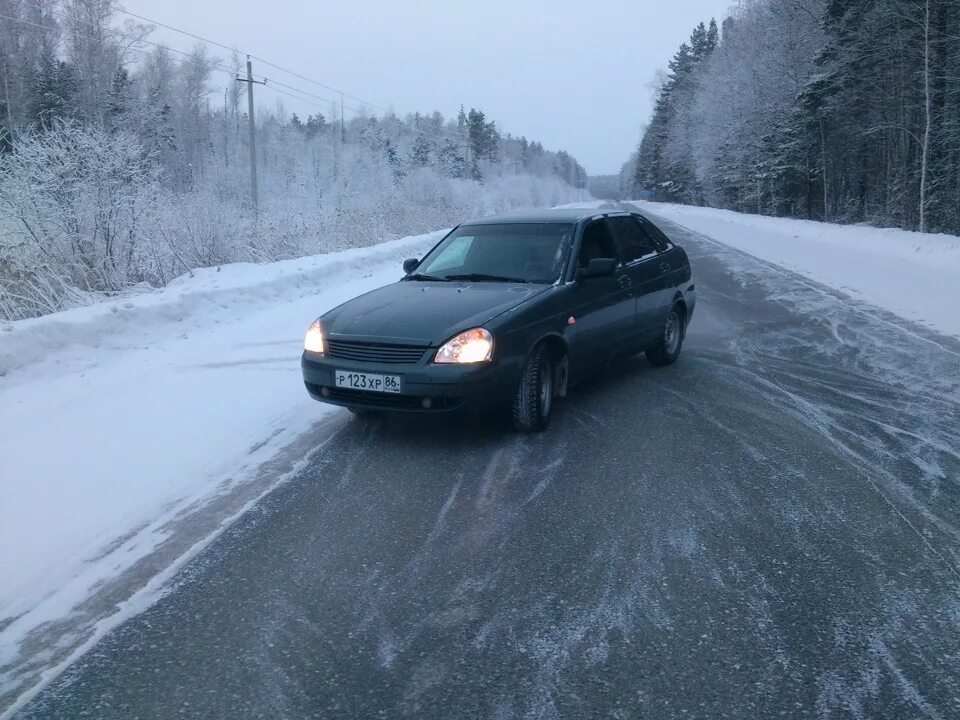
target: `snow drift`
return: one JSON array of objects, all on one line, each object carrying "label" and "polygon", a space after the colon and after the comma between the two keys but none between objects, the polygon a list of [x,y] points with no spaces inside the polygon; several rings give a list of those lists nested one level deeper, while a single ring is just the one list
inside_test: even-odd
[{"label": "snow drift", "polygon": [[794,271],[939,332],[960,337],[960,316],[953,309],[960,306],[960,237],[940,234],[928,234],[858,225],[844,225],[743,214],[720,209],[637,201],[636,205],[644,211],[664,218],[703,235]]}]

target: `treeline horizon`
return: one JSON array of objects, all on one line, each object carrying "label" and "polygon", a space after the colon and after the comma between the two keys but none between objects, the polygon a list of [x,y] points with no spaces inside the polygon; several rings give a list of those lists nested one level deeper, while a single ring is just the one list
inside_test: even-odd
[{"label": "treeline horizon", "polygon": [[523,206],[556,204],[576,199],[576,185],[586,180],[584,168],[567,152],[546,150],[540,142],[503,133],[479,108],[462,109],[454,119],[438,113],[375,114],[359,107],[341,123],[344,107],[310,99],[311,111],[303,117],[284,109],[290,91],[257,85],[256,140],[260,212],[252,208],[246,88],[233,79],[246,73],[237,54],[215,57],[202,45],[179,53],[148,40],[152,27],[128,21],[120,27],[114,0],[0,0],[0,169],[0,320],[16,320],[93,302],[101,298],[159,287],[192,269],[240,261],[270,261],[368,244],[445,227],[465,218]]},{"label": "treeline horizon", "polygon": [[918,231],[960,234],[960,0],[745,0],[721,25],[701,23],[674,56],[660,82],[653,114],[637,149],[621,173],[621,188],[628,193],[665,201],[725,208],[743,212],[845,223],[867,223]]}]

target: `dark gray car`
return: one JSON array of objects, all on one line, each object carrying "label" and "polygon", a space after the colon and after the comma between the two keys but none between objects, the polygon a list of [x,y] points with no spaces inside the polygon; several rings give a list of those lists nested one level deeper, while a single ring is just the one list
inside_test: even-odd
[{"label": "dark gray car", "polygon": [[470,408],[509,409],[519,431],[540,431],[547,426],[557,398],[565,396],[569,383],[613,358],[643,351],[653,365],[668,365],[677,360],[697,299],[687,254],[641,214],[627,212],[563,209],[479,219],[457,226],[423,258],[404,262],[405,278],[352,300],[319,317],[308,330],[302,362],[304,380],[311,397],[362,413],[386,411],[442,412]]}]

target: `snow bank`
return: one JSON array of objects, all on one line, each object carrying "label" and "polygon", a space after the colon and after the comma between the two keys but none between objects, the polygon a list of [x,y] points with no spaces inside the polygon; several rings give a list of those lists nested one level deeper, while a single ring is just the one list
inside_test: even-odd
[{"label": "snow bank", "polygon": [[[343,281],[344,276],[360,274],[374,264],[393,261],[422,249],[427,239],[438,239],[443,233],[431,233],[365,247],[267,264],[239,263],[194,270],[172,281],[162,289],[128,298],[102,302],[26,320],[0,324],[0,379],[15,370],[38,368],[36,363],[51,359],[69,371],[72,363],[62,361],[63,352],[77,347],[119,349],[116,343],[126,340],[137,346],[159,346],[166,330],[180,331],[179,324],[195,316],[227,323],[245,308],[258,306],[296,294],[316,293],[329,285]],[[51,368],[43,367],[40,372],[47,374]]]},{"label": "snow bank", "polygon": [[602,199],[598,200],[590,200],[574,202],[555,206],[559,208],[584,209],[599,209],[609,207],[611,206],[611,201]]},{"label": "snow bank", "polygon": [[265,265],[242,264],[197,271],[152,294],[8,324],[0,334],[0,668],[17,658],[23,640],[36,628],[65,617],[100,585],[150,554],[166,536],[171,519],[246,480],[255,468],[305,433],[325,413],[336,412],[307,398],[300,376],[299,361],[303,331],[314,318],[344,300],[399,278],[403,258],[423,254],[443,233],[433,233],[359,249]]},{"label": "snow bank", "polygon": [[942,333],[960,337],[960,314],[954,311],[960,304],[960,237],[919,233],[892,229],[844,225],[743,214],[725,210],[660,203],[636,201],[638,207],[703,235],[794,271]]}]

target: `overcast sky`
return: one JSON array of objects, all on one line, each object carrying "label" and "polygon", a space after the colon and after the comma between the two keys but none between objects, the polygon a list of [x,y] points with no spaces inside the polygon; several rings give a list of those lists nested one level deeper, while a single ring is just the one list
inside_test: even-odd
[{"label": "overcast sky", "polygon": [[[724,15],[732,0],[553,0],[411,1],[361,0],[334,2],[182,0],[121,0],[125,9],[252,53],[311,78],[402,114],[437,110],[454,117],[461,104],[482,109],[503,131],[539,140],[549,149],[567,149],[593,174],[616,173],[637,142],[651,109],[651,81],[699,21]],[[330,92],[256,63],[253,71],[321,95],[333,96]],[[194,40],[158,28],[152,38],[178,49],[189,50]],[[287,110],[303,113],[321,110],[283,97]],[[258,103],[275,104],[278,94],[257,87]],[[224,60],[229,53],[213,49]]]}]

